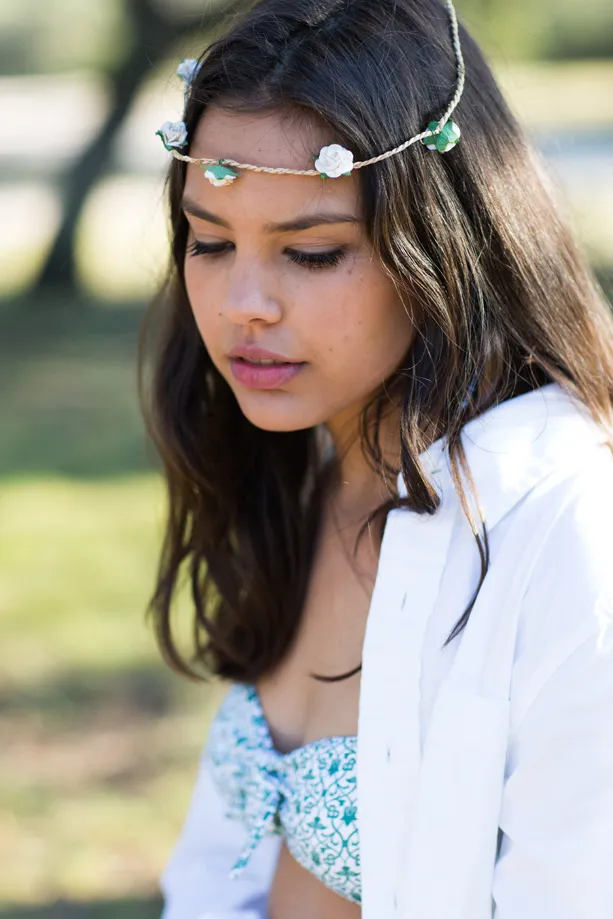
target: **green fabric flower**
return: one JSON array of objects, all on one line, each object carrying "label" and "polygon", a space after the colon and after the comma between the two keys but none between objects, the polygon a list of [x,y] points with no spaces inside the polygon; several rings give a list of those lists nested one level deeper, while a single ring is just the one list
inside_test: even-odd
[{"label": "green fabric flower", "polygon": [[[430,150],[438,150],[438,152],[444,153],[453,148],[458,142],[462,133],[459,128],[452,120],[448,120],[438,134],[425,137],[420,141]],[[431,121],[427,127],[430,131],[435,131],[438,125],[438,121]]]},{"label": "green fabric flower", "polygon": [[220,160],[218,164],[210,166],[204,165],[201,166],[205,176],[215,187],[220,187],[232,184],[240,174],[228,167],[224,166]]}]

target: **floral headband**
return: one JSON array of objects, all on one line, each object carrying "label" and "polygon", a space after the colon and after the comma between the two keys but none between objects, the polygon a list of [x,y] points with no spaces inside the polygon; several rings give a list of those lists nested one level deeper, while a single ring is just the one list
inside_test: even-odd
[{"label": "floral headband", "polygon": [[[445,112],[438,121],[431,121],[425,130],[393,149],[365,161],[355,162],[353,152],[338,144],[325,145],[318,154],[312,154],[315,169],[303,170],[258,166],[227,159],[192,158],[178,151],[188,145],[188,132],[184,121],[166,122],[154,133],[160,136],[165,147],[178,160],[199,164],[212,185],[220,187],[231,184],[241,175],[235,169],[245,169],[257,172],[297,175],[319,176],[324,179],[350,175],[352,171],[382,160],[402,151],[419,140],[428,149],[444,153],[452,149],[459,141],[461,130],[450,118],[459,101],[463,91],[465,78],[465,67],[459,39],[457,18],[452,0],[445,0],[450,20],[452,40],[457,62],[457,82],[454,94]],[[184,82],[184,96],[187,103],[193,82],[201,66],[196,59],[183,59],[176,72]]]}]

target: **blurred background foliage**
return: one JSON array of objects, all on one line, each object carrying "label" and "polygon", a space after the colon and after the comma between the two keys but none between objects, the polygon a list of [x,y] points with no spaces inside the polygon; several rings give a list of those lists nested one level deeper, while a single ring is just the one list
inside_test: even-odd
[{"label": "blurred background foliage", "polygon": [[[0,917],[15,919],[151,919],[160,915],[158,877],[183,818],[208,723],[223,688],[186,684],[162,666],[143,614],[152,586],[163,522],[164,496],[154,455],[146,445],[136,399],[135,356],[137,334],[146,304],[161,279],[168,251],[162,191],[168,156],[154,132],[164,120],[180,118],[183,88],[173,73],[180,58],[196,56],[234,6],[227,0],[0,0],[0,101],[5,129],[0,135],[0,555],[1,664],[0,669]],[[613,4],[600,0],[457,0],[459,14],[483,46],[512,106],[549,163],[559,197],[607,293],[613,286]],[[176,604],[185,624],[190,608],[184,591]]]}]

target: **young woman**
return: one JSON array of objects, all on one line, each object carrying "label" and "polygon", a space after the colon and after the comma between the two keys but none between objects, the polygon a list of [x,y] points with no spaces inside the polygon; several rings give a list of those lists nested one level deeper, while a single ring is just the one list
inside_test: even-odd
[{"label": "young woman", "polygon": [[[168,183],[173,240],[171,273],[151,315],[161,319],[150,380],[140,379],[148,426],[163,460],[169,499],[168,521],[151,610],[164,658],[180,672],[197,677],[203,668],[229,683],[208,735],[187,820],[162,877],[166,919],[483,919],[609,919],[613,914],[613,574],[613,320],[554,203],[540,164],[510,113],[477,46],[456,20],[453,5],[432,0],[260,0],[237,15],[197,60],[180,64],[187,95],[183,122],[167,122],[158,132],[172,157]],[[184,658],[171,623],[171,602],[184,569],[192,585],[194,654]]]}]

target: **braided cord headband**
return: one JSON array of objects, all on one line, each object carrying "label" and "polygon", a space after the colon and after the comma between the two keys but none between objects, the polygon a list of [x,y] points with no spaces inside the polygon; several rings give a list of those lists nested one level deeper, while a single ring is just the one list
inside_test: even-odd
[{"label": "braided cord headband", "polygon": [[[404,150],[420,140],[427,149],[444,153],[453,148],[460,139],[460,129],[449,117],[459,103],[463,91],[465,79],[465,67],[460,44],[457,17],[452,0],[446,0],[445,4],[450,18],[452,41],[457,63],[457,80],[454,94],[446,110],[438,121],[431,121],[425,130],[417,134],[393,149],[365,161],[355,162],[353,153],[337,143],[322,148],[318,155],[313,153],[314,169],[302,170],[261,166],[224,159],[193,158],[178,151],[189,143],[185,122],[165,122],[155,133],[160,136],[165,147],[178,160],[200,165],[211,184],[219,187],[231,184],[241,175],[235,169],[244,169],[256,172],[311,176],[319,176],[324,179],[351,175],[352,171],[378,162]],[[184,59],[175,72],[185,82],[185,101],[187,102],[192,83],[200,67],[195,59]]]}]

